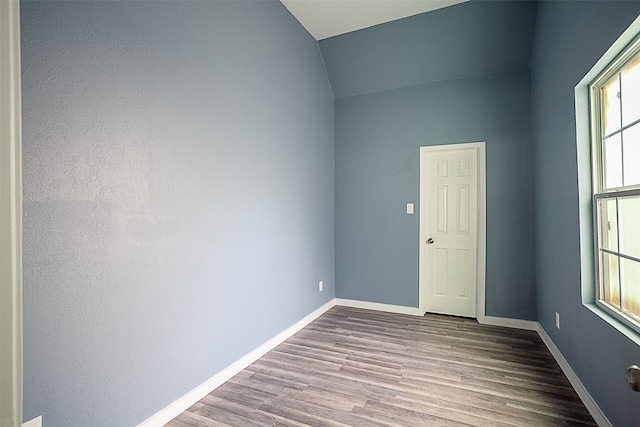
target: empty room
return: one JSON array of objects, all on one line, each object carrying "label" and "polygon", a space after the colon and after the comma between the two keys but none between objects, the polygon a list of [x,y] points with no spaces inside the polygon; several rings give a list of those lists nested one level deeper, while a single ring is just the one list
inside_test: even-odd
[{"label": "empty room", "polygon": [[45,1],[0,0],[1,163],[0,196],[2,427],[321,425],[325,426],[640,426],[640,305],[640,1],[359,0]]}]

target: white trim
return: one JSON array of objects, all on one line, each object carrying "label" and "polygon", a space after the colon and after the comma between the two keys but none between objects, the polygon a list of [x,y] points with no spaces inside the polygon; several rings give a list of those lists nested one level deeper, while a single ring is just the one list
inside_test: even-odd
[{"label": "white trim", "polygon": [[536,322],[536,330],[541,338],[559,365],[587,409],[599,427],[612,427],[612,425],[597,404],[568,363],[558,348],[557,348],[540,323]]},{"label": "white trim", "polygon": [[[478,317],[478,322],[482,324],[526,330],[536,331],[549,350],[552,355],[559,365],[587,409],[596,422],[599,427],[612,427],[612,425],[606,417],[553,342],[543,329],[539,322],[519,319],[495,317],[491,316],[482,316],[482,318]],[[351,300],[336,299],[336,305],[407,314],[419,315],[420,310],[412,307],[407,307]]]},{"label": "white trim", "polygon": [[22,424],[22,427],[42,427],[42,416],[39,416],[35,418]]},{"label": "white trim", "polygon": [[[496,326],[525,330],[536,331],[549,350],[552,355],[559,365],[587,409],[596,422],[599,427],[612,427],[612,425],[606,417],[560,352],[551,339],[546,333],[539,322],[519,319],[507,318],[488,316],[483,316],[478,318],[478,322],[482,324]],[[361,301],[335,298],[335,305],[398,313],[402,314],[421,315],[420,310],[413,307],[408,307]]]},{"label": "white trim", "polygon": [[335,305],[355,308],[359,308],[401,314],[420,316],[424,315],[420,308],[379,303],[364,301],[345,299],[335,298]]},{"label": "white trim", "polygon": [[478,248],[477,259],[477,287],[476,291],[477,307],[476,314],[480,319],[485,317],[486,296],[485,292],[486,276],[486,183],[486,148],[484,142],[479,142],[478,158],[479,166],[479,178],[478,183],[479,187],[478,202],[478,215],[479,217],[477,241]]},{"label": "white trim", "polygon": [[331,300],[305,317],[238,360],[227,367],[185,395],[175,401],[160,411],[138,425],[138,427],[161,427],[183,412],[220,386],[274,348],[295,334],[335,305],[335,300]]},{"label": "white trim", "polygon": [[534,321],[523,320],[521,319],[507,318],[488,316],[482,316],[482,318],[478,317],[478,321],[480,324],[505,327],[516,329],[536,331],[538,330],[538,323]]},{"label": "white trim", "polygon": [[[525,330],[536,331],[549,350],[552,355],[559,365],[587,409],[596,422],[599,427],[612,427],[612,425],[601,410],[558,349],[544,330],[539,322],[519,319],[507,318],[488,316],[478,317],[478,322],[482,324],[496,326]],[[409,307],[336,298],[335,305],[390,312],[404,314],[417,315],[421,316],[420,309]]]},{"label": "white trim", "polygon": [[[485,325],[505,327],[525,330],[536,331],[549,350],[552,355],[559,365],[587,409],[596,422],[599,427],[612,427],[612,425],[601,410],[558,349],[544,330],[539,322],[519,319],[488,316],[478,317],[478,322]],[[417,315],[421,316],[421,309],[362,301],[342,299],[335,299],[335,305],[359,308],[405,314]]]},{"label": "white trim", "polygon": [[445,151],[463,149],[481,148],[486,143],[483,141],[478,141],[480,142],[460,143],[444,144],[440,145],[426,146],[422,146],[418,148],[423,149],[426,151]]},{"label": "white trim", "polygon": [[[302,329],[334,306],[342,306],[418,316],[423,316],[419,308],[345,299],[335,298],[302,319],[235,362],[193,390],[172,403],[137,426],[138,427],[161,427],[183,412],[264,355]],[[613,427],[553,342],[538,322],[518,319],[504,318],[489,316],[483,316],[477,320],[481,324],[536,331],[559,365],[589,412],[600,427]],[[23,427],[40,427],[42,416],[23,425]]]},{"label": "white trim", "polygon": [[[476,316],[479,320],[485,317],[486,281],[486,145],[484,141],[481,142],[461,143],[419,147],[420,153],[427,151],[440,151],[464,149],[478,149],[478,203],[477,245],[476,298]],[[419,311],[423,316],[425,312],[424,303],[424,288],[426,281],[424,277],[425,272],[420,267],[424,256],[423,252],[424,248],[420,243],[422,239],[422,221],[420,221],[419,228],[419,234],[418,297]],[[423,180],[423,168],[420,166],[419,183],[419,187]],[[422,208],[422,199],[420,199],[420,207]],[[420,209],[420,216],[422,219],[422,209]]]},{"label": "white trim", "polygon": [[594,221],[597,217],[594,211],[593,194],[598,191],[597,178],[597,170],[602,168],[599,164],[599,156],[592,147],[591,135],[593,131],[592,122],[597,123],[599,119],[593,118],[590,110],[591,82],[595,81],[612,64],[616,62],[616,58],[632,44],[636,41],[640,32],[640,15],[633,22],[608,49],[586,74],[574,88],[576,120],[576,137],[579,209],[581,294],[583,305],[638,345],[640,334],[624,322],[622,316],[614,315],[605,312],[602,307],[596,305],[598,299],[596,290],[599,286],[597,240],[597,227],[594,227]]},{"label": "white trim", "polygon": [[19,0],[0,0],[0,396],[0,425],[19,427],[22,423],[23,412],[22,363],[22,193],[21,174],[21,77]]}]

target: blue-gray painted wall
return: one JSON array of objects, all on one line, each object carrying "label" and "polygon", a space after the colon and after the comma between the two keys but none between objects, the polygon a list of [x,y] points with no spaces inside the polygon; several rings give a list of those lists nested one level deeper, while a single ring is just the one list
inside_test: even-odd
[{"label": "blue-gray painted wall", "polygon": [[[428,85],[335,100],[335,165],[336,297],[414,307],[418,306],[419,146],[485,141],[487,164],[487,246],[486,315],[534,320],[536,315],[533,232],[532,151],[530,132],[529,72],[518,72]],[[406,203],[415,203],[415,215],[406,215]]]},{"label": "blue-gray painted wall", "polygon": [[[532,156],[529,67],[536,10],[535,2],[494,2],[473,1],[324,40],[320,45],[335,96],[335,155],[336,293],[337,297],[413,307],[418,307],[419,146],[486,141],[487,175],[486,315],[533,320],[536,316]],[[415,203],[415,215],[406,215],[406,203]]]},{"label": "blue-gray painted wall", "polygon": [[335,98],[339,98],[405,88],[434,82],[455,80],[500,73],[528,70],[530,61],[535,19],[536,1],[494,1],[472,0],[467,2],[322,40],[320,44]]},{"label": "blue-gray painted wall", "polygon": [[[532,109],[533,115],[536,236],[537,318],[613,425],[623,427],[640,425],[640,395],[629,390],[625,384],[625,370],[628,365],[640,363],[640,348],[583,305],[581,295],[580,237],[578,187],[578,166],[583,173],[588,173],[589,158],[579,160],[576,145],[576,112],[574,102],[574,88],[613,43],[640,13],[640,1],[623,1],[545,2],[539,4],[536,32],[532,60]],[[555,328],[555,311],[561,315],[561,330]]]},{"label": "blue-gray painted wall", "polygon": [[[317,43],[279,2],[22,2],[22,40],[24,193],[24,420],[43,415],[46,427],[131,426],[141,422],[334,297],[333,157],[333,99]],[[325,292],[318,293],[318,280],[324,280]]]},{"label": "blue-gray painted wall", "polygon": [[[43,414],[46,426],[136,425],[334,296],[334,275],[337,296],[417,307],[417,219],[404,213],[406,202],[418,203],[418,146],[483,140],[487,141],[487,315],[539,320],[615,426],[633,425],[640,417],[636,396],[624,386],[624,367],[640,360],[638,347],[581,305],[580,283],[577,170],[573,87],[640,11],[640,2],[539,2],[531,77],[528,70],[536,8],[531,2],[472,2],[327,40],[320,47],[278,2],[22,2],[24,209],[25,420]],[[336,97],[334,157],[334,104],[321,59],[325,62]],[[562,330],[554,329],[554,311],[561,312]],[[325,294],[317,294],[317,280],[325,280]]]}]

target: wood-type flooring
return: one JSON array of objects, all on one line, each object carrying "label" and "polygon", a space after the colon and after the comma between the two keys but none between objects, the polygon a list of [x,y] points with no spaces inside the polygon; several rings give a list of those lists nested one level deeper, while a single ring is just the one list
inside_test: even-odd
[{"label": "wood-type flooring", "polygon": [[166,425],[171,427],[214,426],[476,426],[597,426],[549,351],[535,332],[483,325],[472,319],[427,314],[419,317],[335,306]]}]

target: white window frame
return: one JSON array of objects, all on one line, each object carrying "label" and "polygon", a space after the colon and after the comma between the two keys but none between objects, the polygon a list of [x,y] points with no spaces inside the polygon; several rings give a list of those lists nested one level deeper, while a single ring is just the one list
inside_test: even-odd
[{"label": "white window frame", "polygon": [[[640,184],[606,189],[604,187],[604,170],[602,139],[602,117],[601,90],[608,81],[617,74],[628,64],[640,56],[640,36],[636,36],[618,55],[593,81],[589,86],[589,92],[592,162],[593,194],[592,198],[593,208],[593,223],[595,280],[595,302],[598,307],[608,314],[636,332],[640,334],[640,316],[635,316],[607,303],[601,295],[604,278],[604,274],[601,268],[601,243],[604,239],[601,233],[601,226],[600,201],[613,199],[617,201],[623,198],[629,197],[640,196]],[[639,263],[640,259],[616,251],[602,250],[607,253]],[[621,127],[618,131],[622,131],[636,125],[640,126],[640,119]]]},{"label": "white window frame", "polygon": [[20,29],[19,10],[20,4],[18,0],[0,0],[0,397],[0,425],[17,427],[22,424],[23,412],[22,324],[22,198],[21,173],[21,100],[20,59]]}]

